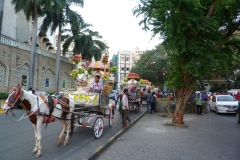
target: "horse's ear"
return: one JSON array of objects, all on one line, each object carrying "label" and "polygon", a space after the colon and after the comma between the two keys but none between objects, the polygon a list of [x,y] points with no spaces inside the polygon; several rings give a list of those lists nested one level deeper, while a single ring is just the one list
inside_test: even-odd
[{"label": "horse's ear", "polygon": [[17,88],[21,89],[21,84],[19,82],[17,85]]}]

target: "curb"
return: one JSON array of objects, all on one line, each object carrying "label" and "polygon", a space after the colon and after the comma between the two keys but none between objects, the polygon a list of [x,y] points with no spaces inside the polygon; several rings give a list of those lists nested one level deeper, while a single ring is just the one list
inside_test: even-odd
[{"label": "curb", "polygon": [[88,157],[90,158],[86,159],[83,160],[94,160],[104,151],[116,140],[130,128],[140,119],[144,116],[146,112],[144,112],[140,115],[133,121],[131,123],[128,127],[128,129],[122,129],[113,136],[110,138],[109,138],[107,143],[104,144],[106,145],[100,146],[95,150],[95,153]]}]

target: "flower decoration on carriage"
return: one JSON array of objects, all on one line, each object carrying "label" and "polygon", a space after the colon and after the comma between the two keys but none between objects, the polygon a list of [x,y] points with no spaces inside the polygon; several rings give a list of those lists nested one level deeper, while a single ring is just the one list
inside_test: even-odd
[{"label": "flower decoration on carriage", "polygon": [[114,64],[111,60],[109,63],[110,68],[111,66],[112,68]]},{"label": "flower decoration on carriage", "polygon": [[109,85],[108,83],[104,85],[104,91],[103,92],[104,96],[108,96],[108,95],[111,90],[111,88],[110,83]]},{"label": "flower decoration on carriage", "polygon": [[78,75],[78,70],[75,69],[71,71],[70,76],[74,78],[76,78]]},{"label": "flower decoration on carriage", "polygon": [[144,82],[144,80],[142,79],[140,79],[140,83],[143,84]]},{"label": "flower decoration on carriage", "polygon": [[83,68],[78,68],[78,74],[82,74],[86,72],[85,71]]},{"label": "flower decoration on carriage", "polygon": [[93,69],[92,68],[88,68],[87,71],[88,75],[92,75],[92,74]]},{"label": "flower decoration on carriage", "polygon": [[102,59],[102,63],[105,65],[107,65],[108,61],[108,57],[110,57],[108,55],[104,55]]},{"label": "flower decoration on carriage", "polygon": [[70,58],[70,62],[76,64],[77,64],[81,61],[82,57],[81,55],[77,54],[75,55]]},{"label": "flower decoration on carriage", "polygon": [[103,81],[105,81],[109,80],[110,75],[109,72],[105,72],[102,77],[103,79]]},{"label": "flower decoration on carriage", "polygon": [[125,82],[127,82],[127,78],[126,77],[122,80]]},{"label": "flower decoration on carriage", "polygon": [[115,74],[116,73],[117,73],[118,68],[115,66],[111,68],[111,73]]},{"label": "flower decoration on carriage", "polygon": [[84,63],[83,61],[81,65],[83,69],[88,70],[89,69],[90,63],[89,61],[85,61]]}]

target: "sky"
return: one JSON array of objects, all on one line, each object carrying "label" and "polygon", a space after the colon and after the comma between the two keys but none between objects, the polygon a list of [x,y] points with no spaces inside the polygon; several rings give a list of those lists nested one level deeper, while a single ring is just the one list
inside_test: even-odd
[{"label": "sky", "polygon": [[92,30],[98,31],[103,38],[108,43],[109,47],[109,51],[110,55],[116,54],[120,50],[127,50],[131,51],[133,48],[137,47],[141,50],[150,50],[155,48],[155,46],[162,42],[159,37],[151,39],[152,37],[151,32],[147,32],[141,29],[142,27],[138,25],[141,19],[134,17],[132,12],[133,8],[137,6],[137,0],[86,0],[83,8],[73,6],[72,9],[78,12],[84,18],[85,22],[93,25]]}]

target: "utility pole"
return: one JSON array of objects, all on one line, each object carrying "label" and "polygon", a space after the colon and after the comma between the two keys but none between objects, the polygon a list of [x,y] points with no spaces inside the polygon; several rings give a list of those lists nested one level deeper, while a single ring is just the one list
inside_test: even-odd
[{"label": "utility pole", "polygon": [[[2,30],[3,17],[4,5],[4,1],[6,0],[0,0],[0,38],[1,38]],[[1,39],[0,40],[1,42]]]}]

